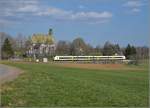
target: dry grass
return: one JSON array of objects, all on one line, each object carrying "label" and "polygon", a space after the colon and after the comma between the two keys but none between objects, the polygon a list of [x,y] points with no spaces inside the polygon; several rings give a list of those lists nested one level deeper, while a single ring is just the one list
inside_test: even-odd
[{"label": "dry grass", "polygon": [[139,68],[132,66],[134,67],[130,67],[124,64],[88,64],[74,63],[54,63],[57,65],[63,67],[75,68],[88,69],[94,69],[98,70],[96,69],[101,70],[111,70],[109,69],[116,70],[121,70],[119,69],[124,70],[143,70],[143,68]]}]

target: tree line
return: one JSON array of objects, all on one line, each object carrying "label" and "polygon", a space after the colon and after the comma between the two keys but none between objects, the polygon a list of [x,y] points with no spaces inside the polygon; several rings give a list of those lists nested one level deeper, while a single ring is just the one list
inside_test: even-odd
[{"label": "tree line", "polygon": [[[145,59],[149,58],[149,48],[145,46],[143,47],[137,47],[129,44],[125,47],[120,47],[120,45],[118,44],[114,44],[110,42],[109,41],[105,42],[104,46],[96,45],[98,46],[94,47],[91,45],[85,42],[82,38],[78,37],[71,42],[69,41],[65,41],[61,40],[57,42],[56,47],[55,53],[51,56],[60,55],[72,55],[76,56],[83,55],[95,55],[99,56],[103,55],[105,56],[118,55],[125,55],[127,59]],[[3,59],[8,59],[14,57],[24,58],[29,56],[26,53],[30,46],[31,45],[30,38],[26,37],[19,33],[17,37],[10,37],[12,36],[5,34],[7,33],[0,33],[1,43],[1,55]]]},{"label": "tree line", "polygon": [[91,46],[91,45],[86,43],[83,39],[79,37],[79,38],[74,39],[72,42],[64,41],[59,41],[57,44],[56,50],[55,54],[58,55],[76,55],[74,56],[83,55],[88,55],[105,56],[122,55],[120,56],[125,55],[127,59],[147,59],[149,56],[149,48],[144,46],[145,47],[137,47],[129,44],[125,47],[120,47],[120,45],[118,44],[114,44],[110,42],[109,41],[105,42],[104,46],[102,46],[102,47],[98,45],[95,47]]}]

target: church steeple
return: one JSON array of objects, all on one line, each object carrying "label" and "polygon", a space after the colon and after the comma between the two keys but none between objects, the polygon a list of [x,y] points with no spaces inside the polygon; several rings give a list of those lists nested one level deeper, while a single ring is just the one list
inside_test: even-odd
[{"label": "church steeple", "polygon": [[50,36],[54,35],[53,34],[53,31],[50,27],[48,34]]}]

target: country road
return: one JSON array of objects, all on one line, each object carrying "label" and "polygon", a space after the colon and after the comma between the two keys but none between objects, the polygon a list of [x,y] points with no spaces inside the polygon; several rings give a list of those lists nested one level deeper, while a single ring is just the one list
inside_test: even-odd
[{"label": "country road", "polygon": [[18,69],[13,67],[8,66],[1,64],[0,65],[0,84],[1,84],[7,81],[10,81],[16,78],[21,72],[22,71]]},{"label": "country road", "polygon": [[9,73],[10,69],[7,67],[1,64],[0,65],[0,76],[2,76]]}]

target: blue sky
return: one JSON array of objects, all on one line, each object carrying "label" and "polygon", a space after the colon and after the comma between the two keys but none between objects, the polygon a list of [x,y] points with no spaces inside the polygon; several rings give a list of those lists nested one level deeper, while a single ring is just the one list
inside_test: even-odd
[{"label": "blue sky", "polygon": [[19,33],[23,34],[24,36],[28,36],[34,33],[47,33],[49,28],[53,28],[54,32],[55,39],[56,41],[63,40],[67,40],[71,41],[77,37],[82,37],[84,40],[92,45],[103,45],[107,41],[111,41],[111,42],[120,44],[121,46],[125,46],[129,43],[141,46],[148,45],[149,41],[149,31],[150,27],[149,23],[150,19],[149,12],[149,0],[0,0],[0,30],[10,34],[10,35],[15,36]]}]

